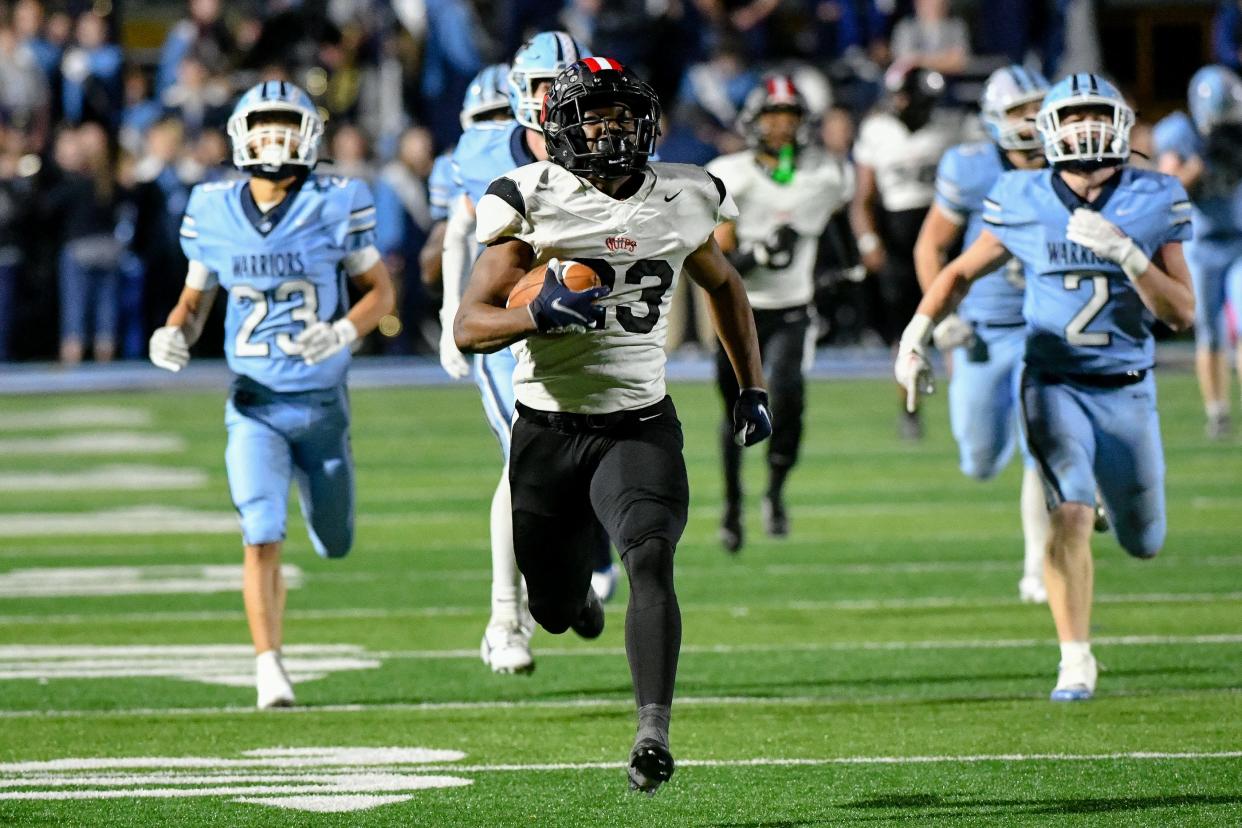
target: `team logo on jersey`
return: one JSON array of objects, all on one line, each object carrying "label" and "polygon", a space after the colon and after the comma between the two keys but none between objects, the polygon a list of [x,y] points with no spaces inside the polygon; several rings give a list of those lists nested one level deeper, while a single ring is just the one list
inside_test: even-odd
[{"label": "team logo on jersey", "polygon": [[237,255],[232,257],[233,271],[235,277],[277,276],[302,275],[307,272],[301,252],[274,252],[248,255]]},{"label": "team logo on jersey", "polygon": [[608,250],[613,253],[620,252],[632,253],[637,249],[637,243],[635,240],[622,236],[606,237],[605,244]]},{"label": "team logo on jersey", "polygon": [[1093,251],[1072,242],[1050,242],[1046,242],[1048,258],[1051,265],[1100,265],[1107,266],[1113,263],[1096,255]]}]

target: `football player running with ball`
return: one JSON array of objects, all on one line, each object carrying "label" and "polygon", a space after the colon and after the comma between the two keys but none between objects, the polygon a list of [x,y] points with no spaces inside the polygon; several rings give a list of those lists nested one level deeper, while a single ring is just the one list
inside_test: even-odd
[{"label": "football player running with ball", "polygon": [[[602,605],[590,587],[591,565],[588,540],[601,524],[620,553],[631,584],[624,636],[638,704],[638,730],[628,766],[631,786],[651,793],[673,773],[668,727],[681,635],[681,620],[673,583],[673,556],[686,522],[689,496],[680,421],[664,384],[667,313],[675,279],[682,270],[707,291],[715,326],[734,367],[740,389],[733,417],[736,440],[749,446],[770,436],[771,424],[752,314],[742,282],[712,237],[718,223],[736,218],[736,208],[719,180],[694,166],[648,162],[658,133],[660,106],[651,88],[613,60],[586,57],[558,75],[545,102],[543,128],[550,160],[527,165],[495,180],[477,206],[477,239],[487,246],[476,263],[455,321],[456,343],[465,352],[492,352],[515,343],[517,414],[513,429],[510,475],[515,553],[528,587],[530,611],[541,626],[555,635],[571,628],[583,637],[596,638],[605,626]],[[506,308],[507,296],[523,275],[536,264],[547,264],[543,289],[529,305]],[[572,292],[559,279],[563,259],[587,265],[600,276],[602,287]]]},{"label": "football player running with ball", "polygon": [[[345,385],[351,343],[373,330],[393,306],[394,289],[375,245],[375,209],[368,186],[359,180],[313,174],[324,126],[310,97],[291,83],[268,80],[243,94],[228,122],[234,165],[251,176],[242,180],[198,185],[191,194],[179,234],[189,265],[185,287],[165,326],[154,332],[148,346],[153,364],[177,372],[189,362],[189,347],[198,339],[219,287],[227,292],[225,352],[234,380],[224,413],[228,436],[225,458],[231,496],[240,518],[244,545],[243,594],[246,613],[256,653],[257,707],[291,706],[295,695],[280,658],[286,590],[280,567],[290,482],[297,481],[310,540],[320,557],[341,558],[351,549],[354,529],[354,472],[349,439],[349,409]],[[349,311],[342,273],[348,274],[363,295]]]},{"label": "football player running with ball", "polygon": [[[741,118],[741,129],[751,142],[752,149],[717,158],[706,169],[721,179],[740,210],[737,220],[719,225],[715,233],[716,241],[742,276],[753,309],[764,362],[770,381],[775,428],[768,452],[768,486],[762,504],[766,532],[773,537],[786,537],[790,528],[783,495],[786,479],[797,461],[802,437],[805,388],[803,365],[814,331],[811,306],[814,295],[813,273],[817,240],[834,213],[850,201],[853,191],[853,169],[812,145],[809,107],[789,76],[772,74],[749,93]],[[717,381],[726,408],[721,443],[726,499],[720,529],[721,545],[733,554],[743,546],[741,450],[734,441],[730,410],[739,392],[727,354],[718,350]]]},{"label": "football player running with ball", "polygon": [[1040,468],[1052,525],[1045,561],[1045,585],[1061,648],[1058,679],[1050,697],[1055,701],[1079,701],[1093,697],[1098,670],[1088,642],[1093,594],[1092,536],[1097,484],[1122,548],[1142,560],[1157,555],[1165,540],[1164,462],[1156,404],[1151,327],[1156,318],[1178,331],[1194,323],[1194,298],[1181,244],[1190,236],[1190,210],[1185,191],[1175,178],[1127,166],[1134,113],[1118,91],[1099,75],[1073,74],[1050,89],[1035,120],[1051,169],[1003,173],[984,201],[985,228],[971,246],[942,270],[928,290],[901,340],[894,374],[912,399],[931,390],[931,374],[925,351],[935,325],[955,309],[974,281],[1016,257],[1025,267],[1026,364],[1021,383],[1021,408],[1029,450]]}]

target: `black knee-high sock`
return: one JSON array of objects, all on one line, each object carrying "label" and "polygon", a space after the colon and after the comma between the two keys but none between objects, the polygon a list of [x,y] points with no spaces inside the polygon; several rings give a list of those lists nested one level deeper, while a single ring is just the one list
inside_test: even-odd
[{"label": "black knee-high sock", "polygon": [[648,539],[627,550],[622,557],[630,580],[630,594],[625,623],[625,641],[638,707],[654,704],[669,706],[672,700],[682,633],[681,616],[673,584],[673,546],[663,539]]},{"label": "black knee-high sock", "polygon": [[781,499],[786,480],[793,466],[783,458],[777,458],[769,457],[769,469],[768,496],[775,500]]}]

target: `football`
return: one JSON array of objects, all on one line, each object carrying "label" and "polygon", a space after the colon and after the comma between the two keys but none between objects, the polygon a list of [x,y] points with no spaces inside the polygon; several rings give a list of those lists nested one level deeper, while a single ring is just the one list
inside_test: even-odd
[{"label": "football", "polygon": [[[528,271],[511,290],[507,302],[507,307],[522,307],[531,303],[541,290],[544,282],[547,264],[543,263]],[[602,283],[597,273],[587,265],[570,260],[560,262],[562,283],[571,290],[581,291],[600,286]]]}]

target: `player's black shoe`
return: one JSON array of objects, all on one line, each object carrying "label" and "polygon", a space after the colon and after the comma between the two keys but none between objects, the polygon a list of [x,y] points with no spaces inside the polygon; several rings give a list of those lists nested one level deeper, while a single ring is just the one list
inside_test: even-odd
[{"label": "player's black shoe", "polygon": [[731,502],[726,504],[719,531],[719,540],[727,553],[736,554],[743,545],[744,536],[741,517],[741,508],[739,503]]},{"label": "player's black shoe", "polygon": [[769,494],[762,502],[763,517],[767,534],[772,537],[786,537],[789,533],[789,522],[783,499],[780,495]]},{"label": "player's black shoe", "polygon": [[630,789],[641,791],[653,796],[659,786],[670,779],[675,769],[675,765],[672,755],[666,746],[655,738],[645,738],[637,741],[631,752],[628,773]]},{"label": "player's black shoe", "polygon": [[603,604],[598,594],[592,589],[588,589],[587,602],[578,618],[570,627],[584,639],[596,639],[602,634],[605,624],[605,618]]}]

